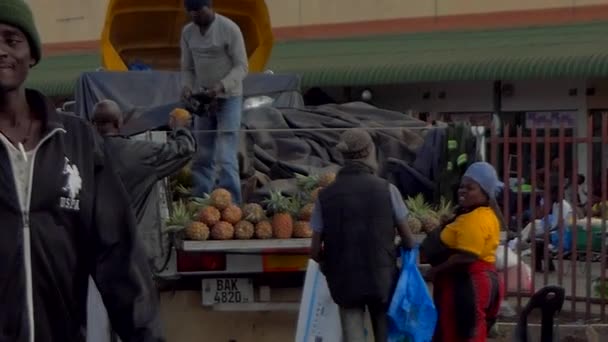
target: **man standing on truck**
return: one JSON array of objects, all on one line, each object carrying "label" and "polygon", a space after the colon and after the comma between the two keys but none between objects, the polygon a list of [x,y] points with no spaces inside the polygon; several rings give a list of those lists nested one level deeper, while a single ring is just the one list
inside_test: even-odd
[{"label": "man standing on truck", "polygon": [[[248,60],[243,37],[238,25],[226,17],[214,12],[211,0],[185,0],[185,7],[192,21],[184,27],[181,37],[181,64],[183,88],[183,99],[187,101],[196,93],[204,93],[213,100],[209,113],[197,113],[194,129],[198,131],[196,135],[200,149],[193,163],[194,195],[200,197],[211,192],[216,184],[216,179],[219,186],[230,191],[235,202],[241,202],[241,188],[237,152],[239,144],[239,132],[241,121],[243,81],[248,72]],[[219,165],[219,170],[216,170],[216,161]]]},{"label": "man standing on truck", "polygon": [[339,305],[344,340],[351,342],[365,341],[364,330],[364,315],[366,307],[370,314],[376,342],[387,342],[388,324],[387,311],[398,276],[396,262],[395,227],[401,237],[403,246],[408,249],[414,247],[414,238],[407,224],[408,211],[398,189],[387,181],[375,176],[377,165],[373,141],[369,133],[361,129],[353,129],[342,134],[338,148],[344,156],[345,163],[333,184],[322,190],[314,207],[311,223],[314,232],[311,247],[312,258],[319,263],[326,277],[332,298]]},{"label": "man standing on truck", "polygon": [[136,233],[135,222],[126,193],[102,149],[91,126],[78,117],[57,113],[50,101],[39,92],[25,88],[24,84],[30,71],[41,59],[41,44],[31,11],[23,0],[1,0],[0,5],[0,287],[0,341],[82,341],[84,328],[87,323],[85,313],[89,275],[99,288],[115,328],[123,341],[163,341],[157,296],[148,264]]}]

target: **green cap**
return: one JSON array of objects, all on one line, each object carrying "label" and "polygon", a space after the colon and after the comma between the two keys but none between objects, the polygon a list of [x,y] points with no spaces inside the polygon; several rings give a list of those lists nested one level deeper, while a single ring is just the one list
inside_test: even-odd
[{"label": "green cap", "polygon": [[41,44],[40,37],[36,28],[33,16],[30,7],[22,0],[0,0],[0,23],[2,23],[17,27],[27,36],[30,46],[32,56],[36,61],[37,64],[41,57]]}]

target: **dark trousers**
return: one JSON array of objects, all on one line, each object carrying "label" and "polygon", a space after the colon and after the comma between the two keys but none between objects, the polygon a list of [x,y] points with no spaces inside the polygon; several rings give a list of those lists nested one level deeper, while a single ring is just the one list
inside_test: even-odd
[{"label": "dark trousers", "polygon": [[[545,249],[545,242],[542,240],[535,240],[535,268],[537,272],[544,272],[543,265]],[[555,266],[553,260],[551,256],[549,256],[548,265],[545,265],[548,271],[550,272],[555,270]]]},{"label": "dark trousers", "polygon": [[388,304],[377,301],[369,301],[365,306],[350,308],[339,307],[343,333],[343,341],[354,342],[363,342],[367,340],[364,331],[366,308],[369,313],[374,335],[374,342],[386,342],[388,339],[388,318],[387,314],[388,308]]}]

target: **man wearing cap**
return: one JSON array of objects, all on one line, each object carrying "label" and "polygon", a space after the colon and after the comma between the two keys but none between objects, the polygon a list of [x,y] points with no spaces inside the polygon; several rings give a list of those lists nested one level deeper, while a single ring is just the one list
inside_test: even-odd
[{"label": "man wearing cap", "polygon": [[0,228],[0,328],[0,341],[32,342],[37,341],[83,341],[86,322],[86,306],[88,278],[92,277],[99,288],[114,327],[123,341],[163,341],[157,298],[150,270],[135,230],[135,222],[126,193],[101,147],[92,127],[78,117],[57,113],[51,102],[40,93],[23,87],[29,72],[41,58],[41,45],[31,12],[24,0],[2,0],[0,4]]},{"label": "man wearing cap", "polygon": [[333,184],[322,190],[314,207],[311,223],[314,232],[311,250],[312,258],[320,263],[327,280],[331,295],[340,308],[344,341],[354,342],[365,341],[363,326],[365,309],[369,311],[376,341],[381,342],[387,341],[388,322],[386,313],[398,275],[396,263],[397,251],[395,244],[396,229],[401,237],[404,248],[413,248],[414,239],[407,225],[408,212],[398,189],[387,181],[374,175],[377,169],[373,140],[367,132],[361,129],[352,129],[342,134],[341,141],[337,146],[344,156],[344,165]]},{"label": "man wearing cap", "polygon": [[[242,83],[248,71],[248,60],[243,37],[238,25],[226,17],[214,12],[211,0],[184,0],[185,7],[192,21],[184,27],[181,37],[181,64],[184,101],[188,101],[194,93],[204,93],[214,100],[209,113],[203,113],[195,118],[194,130],[203,131],[196,134],[198,145],[201,146],[193,164],[193,174],[195,185],[193,194],[200,197],[211,192],[216,184],[230,191],[234,200],[240,203],[241,197],[241,188],[237,155],[241,117],[243,87]],[[217,162],[219,169],[215,170]]]}]

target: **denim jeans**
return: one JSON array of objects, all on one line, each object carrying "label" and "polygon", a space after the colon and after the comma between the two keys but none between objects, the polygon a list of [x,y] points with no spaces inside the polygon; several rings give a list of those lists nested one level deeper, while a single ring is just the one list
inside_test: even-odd
[{"label": "denim jeans", "polygon": [[[194,132],[198,145],[198,150],[193,162],[192,169],[194,184],[193,195],[200,197],[213,191],[216,185],[226,189],[231,193],[234,202],[240,204],[241,200],[241,187],[238,160],[238,151],[240,135],[239,131],[241,123],[242,107],[242,96],[237,96],[219,100],[217,112],[210,115],[205,113],[200,116],[195,116]],[[215,132],[198,132],[201,130],[212,130]]]}]

